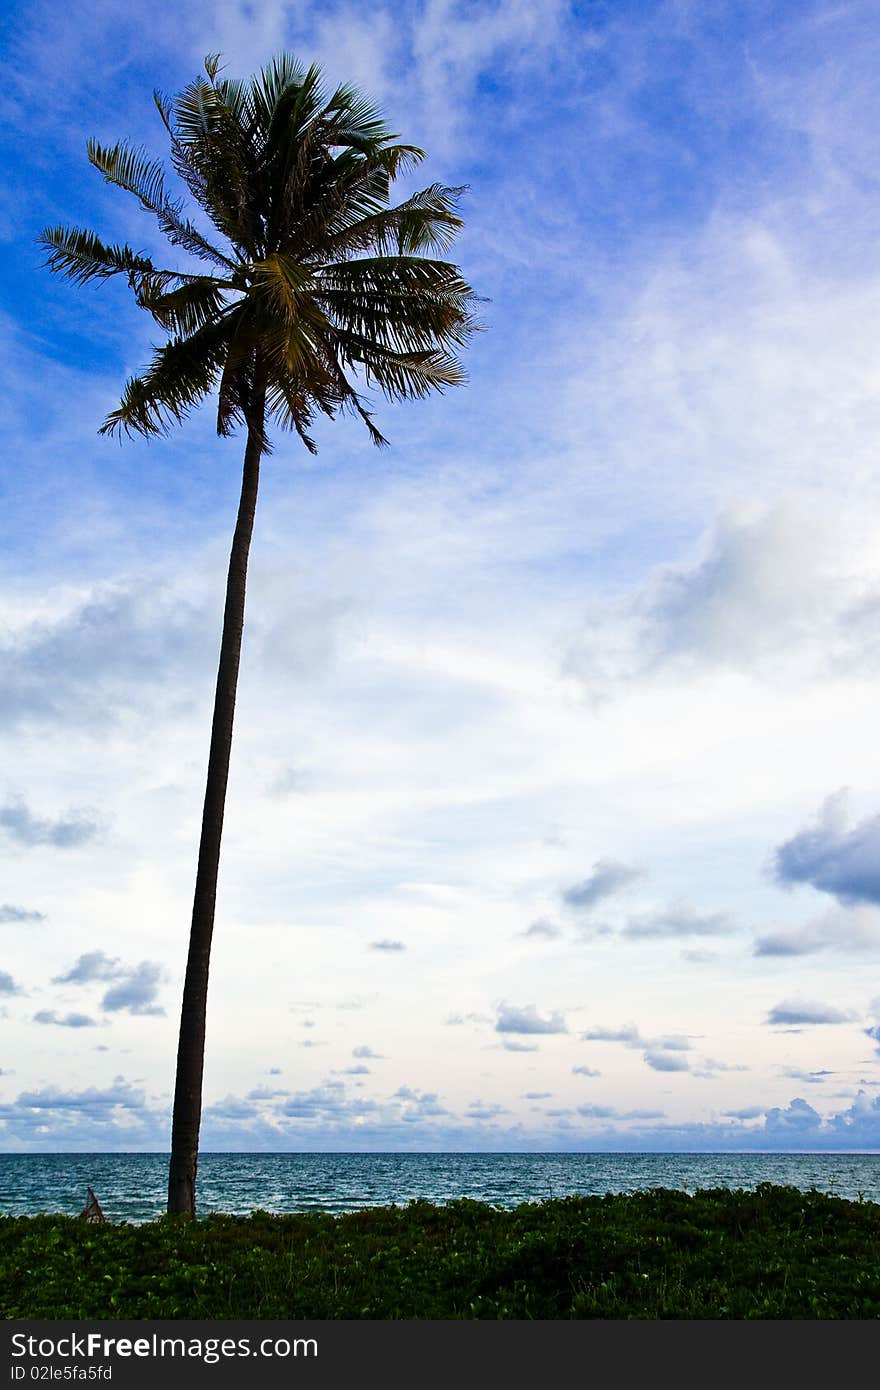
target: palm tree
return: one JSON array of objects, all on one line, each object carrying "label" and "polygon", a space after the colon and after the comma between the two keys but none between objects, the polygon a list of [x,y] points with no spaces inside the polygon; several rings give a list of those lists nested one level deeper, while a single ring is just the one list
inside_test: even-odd
[{"label": "palm tree", "polygon": [[424,158],[423,150],[397,143],[374,106],[349,85],[326,96],[318,67],[301,68],[290,56],[280,56],[248,82],[220,77],[219,54],[205,59],[205,73],[172,100],[154,96],[168,136],[172,169],[214,227],[209,235],[186,215],[184,201],[168,194],[164,166],[128,143],[88,145],[88,158],[107,181],[132,193],[172,244],[187,255],[183,269],[166,270],[127,245],[104,244],[92,231],[58,226],[41,232],[48,268],[79,284],[121,275],[168,337],[141,375],[127,381],[121,402],[100,427],[103,434],[162,435],[217,387],[217,434],[246,436],[240,502],[231,550],[180,1030],[172,1129],[168,1211],[194,1214],[210,952],[245,603],[246,577],[262,456],[269,451],[269,425],[294,431],[312,453],[316,449],[308,431],[318,411],[333,419],[344,410],[360,416],[376,445],[385,444],[361,393],[372,385],[391,400],[424,397],[465,380],[456,352],[472,333],[474,294],[457,267],[440,259],[462,224],[456,210],[460,190],[435,183],[391,206],[391,182]]}]

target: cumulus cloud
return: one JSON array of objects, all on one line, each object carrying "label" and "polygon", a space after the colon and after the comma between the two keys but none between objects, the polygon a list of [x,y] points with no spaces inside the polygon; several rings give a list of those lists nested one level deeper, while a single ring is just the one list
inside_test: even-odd
[{"label": "cumulus cloud", "polygon": [[840,909],[834,908],[820,917],[793,928],[783,928],[756,937],[753,946],[753,955],[761,956],[797,957],[821,952],[862,953],[880,950],[880,921],[873,909],[861,908]]},{"label": "cumulus cloud", "polygon": [[471,1101],[463,1118],[483,1122],[490,1121],[507,1112],[506,1107],[493,1103],[486,1103],[481,1100]]},{"label": "cumulus cloud", "polygon": [[597,1026],[589,1028],[581,1033],[581,1038],[586,1041],[595,1041],[618,1042],[628,1047],[643,1047],[647,1044],[634,1024],[628,1024],[618,1027],[609,1027]]},{"label": "cumulus cloud", "polygon": [[406,949],[405,945],[401,940],[384,939],[369,942],[369,949],[384,952],[401,952]]},{"label": "cumulus cloud", "polygon": [[562,891],[562,899],[566,906],[581,911],[589,912],[599,903],[623,891],[645,876],[644,871],[634,866],[609,859],[604,859],[596,862],[589,877],[582,881]]},{"label": "cumulus cloud", "polygon": [[816,1025],[845,1023],[857,1019],[858,1015],[852,1011],[839,1009],[833,1006],[822,1003],[789,999],[781,1002],[770,1010],[765,1021],[769,1025]]},{"label": "cumulus cloud", "polygon": [[786,1106],[762,1106],[758,1104],[726,1111],[721,1122],[664,1123],[616,1130],[613,1126],[590,1133],[591,1147],[604,1151],[683,1152],[792,1151],[804,1150],[823,1151],[872,1150],[880,1148],[880,1095],[873,1099],[861,1090],[847,1110],[823,1117],[801,1097],[796,1097]]},{"label": "cumulus cloud", "polygon": [[75,983],[82,984],[115,979],[126,973],[126,968],[120,958],[110,958],[101,950],[81,954],[68,970],[53,978],[53,983],[62,984]]},{"label": "cumulus cloud", "polygon": [[166,1014],[164,1008],[156,1002],[159,986],[164,976],[163,968],[156,962],[144,961],[128,971],[124,977],[103,994],[101,1006],[106,1012],[126,1012],[133,1015],[146,1016],[158,1016]]},{"label": "cumulus cloud", "polygon": [[726,913],[702,913],[691,903],[684,899],[679,899],[670,904],[665,910],[630,918],[620,934],[631,939],[657,939],[696,936],[713,936],[727,934],[735,929],[735,924]]},{"label": "cumulus cloud", "polygon": [[826,515],[819,518],[800,501],[787,500],[757,514],[753,506],[723,512],[703,536],[700,555],[689,563],[661,566],[630,595],[614,605],[571,644],[563,665],[566,673],[580,680],[599,698],[616,684],[683,668],[757,673],[855,671],[877,661],[876,622],[877,586],[841,560],[848,539],[835,530],[836,523]]},{"label": "cumulus cloud", "polygon": [[554,1012],[545,1017],[539,1015],[535,1005],[531,1004],[522,1007],[518,1007],[503,1001],[498,1007],[495,1031],[499,1033],[526,1034],[556,1034],[568,1032],[562,1013]]},{"label": "cumulus cloud", "polygon": [[577,1108],[577,1113],[585,1118],[596,1119],[605,1119],[610,1118],[627,1121],[636,1120],[652,1120],[664,1118],[665,1112],[659,1110],[643,1109],[635,1109],[627,1111],[620,1111],[612,1106],[592,1104],[585,1104]]},{"label": "cumulus cloud", "polygon": [[255,1103],[229,1095],[221,1100],[213,1102],[204,1108],[203,1115],[206,1122],[215,1119],[226,1120],[231,1119],[235,1120],[250,1119],[256,1117],[259,1112]]},{"label": "cumulus cloud", "polygon": [[648,1038],[644,1037],[636,1026],[632,1023],[616,1027],[596,1026],[584,1030],[580,1036],[584,1041],[595,1041],[616,1042],[630,1048],[644,1049],[649,1047],[680,1051],[690,1050],[691,1043],[686,1034],[669,1034]]},{"label": "cumulus cloud", "polygon": [[[483,1099],[472,1100],[460,1114],[448,1113],[435,1092],[404,1086],[384,1101],[351,1094],[341,1081],[331,1080],[301,1092],[252,1092],[243,1097],[230,1095],[206,1105],[206,1134],[211,1148],[220,1141],[242,1149],[265,1149],[269,1143],[289,1150],[350,1148],[352,1133],[375,1150],[385,1151],[401,1144],[438,1149],[469,1145],[476,1126],[481,1138],[474,1141],[491,1151],[525,1148],[534,1142],[518,1123],[504,1128],[497,1122],[507,1113],[502,1105]],[[823,1116],[799,1096],[783,1107],[757,1103],[725,1111],[720,1122],[668,1122],[662,1110],[642,1107],[619,1110],[609,1103],[586,1103],[575,1111],[565,1107],[543,1113],[559,1118],[558,1129],[542,1132],[542,1141],[558,1147],[582,1146],[582,1138],[567,1118],[572,1114],[589,1124],[590,1148],[599,1151],[658,1152],[715,1152],[743,1150],[880,1150],[880,1098],[859,1090],[846,1110]],[[24,1092],[13,1102],[0,1103],[0,1131],[6,1141],[25,1142],[30,1148],[156,1148],[167,1131],[167,1110],[147,1105],[143,1092],[117,1077],[111,1087],[74,1092],[53,1088]]]},{"label": "cumulus cloud", "polygon": [[773,858],[773,873],[780,884],[808,883],[818,890],[834,897],[845,906],[861,903],[880,905],[880,815],[869,817],[848,829],[848,791],[842,789],[826,799],[814,824],[799,832],[776,849]]},{"label": "cumulus cloud", "polygon": [[800,1080],[809,1084],[818,1084],[837,1073],[828,1069],[818,1069],[810,1071],[793,1066],[782,1067],[781,1074],[788,1079]]},{"label": "cumulus cloud", "polygon": [[80,1091],[64,1091],[55,1087],[47,1087],[41,1090],[22,1093],[17,1099],[20,1107],[49,1112],[65,1110],[104,1111],[118,1107],[136,1109],[143,1106],[145,1099],[144,1091],[133,1088],[121,1078],[116,1078],[112,1086],[105,1088],[90,1087]]},{"label": "cumulus cloud", "polygon": [[4,829],[11,840],[24,846],[50,845],[57,848],[70,848],[79,846],[95,838],[100,832],[102,827],[93,812],[83,809],[74,809],[54,820],[36,817],[21,796],[8,801],[0,809],[0,828]]},{"label": "cumulus cloud", "polygon": [[366,1098],[349,1096],[342,1082],[328,1081],[307,1091],[293,1093],[282,1102],[279,1113],[285,1117],[321,1123],[343,1120],[348,1122],[378,1109],[377,1103]]},{"label": "cumulus cloud", "polygon": [[82,954],[68,970],[53,978],[53,983],[87,985],[96,982],[114,982],[102,997],[101,1006],[105,1012],[127,1012],[134,1015],[164,1015],[165,1011],[156,1001],[160,985],[165,977],[165,971],[158,962],[143,961],[135,966],[128,966],[118,958],[111,958],[102,950]]},{"label": "cumulus cloud", "polygon": [[653,663],[679,658],[739,667],[777,656],[779,649],[812,637],[818,615],[828,610],[828,587],[817,557],[815,524],[791,506],[779,505],[758,517],[723,514],[710,534],[704,558],[691,568],[669,569],[661,575],[653,592],[640,603],[646,645]]},{"label": "cumulus cloud", "polygon": [[691,1062],[681,1054],[691,1050],[691,1041],[685,1034],[672,1034],[644,1037],[635,1024],[627,1024],[618,1027],[594,1026],[583,1031],[580,1036],[583,1041],[594,1041],[618,1043],[629,1049],[640,1050],[646,1065],[653,1070],[665,1072],[690,1072]]},{"label": "cumulus cloud", "polygon": [[505,1037],[500,1045],[504,1050],[521,1053],[526,1052],[535,1052],[539,1050],[538,1044],[534,1043],[526,1043],[515,1038]]},{"label": "cumulus cloud", "polygon": [[152,578],[111,586],[98,586],[57,617],[20,625],[0,642],[0,723],[11,726],[52,721],[87,725],[113,717],[119,709],[142,703],[146,695],[171,681],[180,690],[188,674],[213,658],[212,628],[203,609],[196,608],[184,596]]},{"label": "cumulus cloud", "polygon": [[718,1073],[739,1072],[748,1071],[752,1068],[745,1064],[730,1063],[712,1058],[701,1058],[691,1069],[693,1075],[701,1079],[714,1079]]},{"label": "cumulus cloud", "polygon": [[68,1090],[53,1086],[24,1091],[11,1103],[0,1106],[0,1130],[6,1140],[25,1145],[28,1150],[70,1150],[151,1149],[162,1144],[167,1133],[167,1115],[149,1105],[142,1090],[117,1077],[110,1086]]},{"label": "cumulus cloud", "polygon": [[352,1049],[352,1056],[357,1059],[367,1059],[382,1060],[383,1056],[375,1051],[370,1047],[366,1045],[359,1045]]},{"label": "cumulus cloud", "polygon": [[446,1116],[449,1112],[441,1105],[437,1092],[421,1092],[404,1084],[393,1094],[392,1099],[401,1102],[400,1117],[403,1122],[410,1125],[429,1117]]},{"label": "cumulus cloud", "polygon": [[572,1067],[572,1073],[592,1077],[597,1077],[601,1075],[601,1072],[597,1069],[582,1065],[577,1065]]},{"label": "cumulus cloud", "polygon": [[40,922],[45,920],[45,914],[41,912],[6,903],[0,906],[0,924],[11,923]]},{"label": "cumulus cloud", "polygon": [[665,1072],[681,1072],[690,1070],[689,1060],[679,1052],[667,1050],[660,1048],[647,1048],[643,1055],[645,1063],[653,1070]]},{"label": "cumulus cloud", "polygon": [[54,1010],[39,1010],[33,1017],[33,1021],[40,1024],[53,1025],[76,1029],[80,1028],[97,1026],[95,1020],[88,1015],[80,1012],[69,1012],[61,1016]]},{"label": "cumulus cloud", "polygon": [[802,1098],[794,1098],[786,1108],[778,1107],[771,1108],[766,1114],[766,1126],[768,1131],[779,1134],[785,1132],[799,1134],[816,1130],[821,1124],[821,1115]]},{"label": "cumulus cloud", "polygon": [[21,993],[21,989],[15,982],[12,976],[8,972],[0,971],[0,995],[13,995]]},{"label": "cumulus cloud", "polygon": [[526,938],[535,939],[545,939],[549,940],[559,938],[562,934],[562,929],[547,918],[540,918],[535,921],[520,934]]}]

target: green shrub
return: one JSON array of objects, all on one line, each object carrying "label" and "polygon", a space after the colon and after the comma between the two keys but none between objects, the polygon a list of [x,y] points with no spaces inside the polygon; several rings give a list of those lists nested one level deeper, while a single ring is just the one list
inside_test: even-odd
[{"label": "green shrub", "polygon": [[880,1318],[880,1205],[762,1184],[755,1192],[715,1189],[691,1194],[663,1189],[603,1197],[569,1197],[507,1210],[464,1199],[441,1207],[419,1202],[334,1216],[318,1213],[280,1216],[257,1210],[250,1217],[166,1218],[152,1223],[95,1225],[61,1216],[0,1217],[0,1313],[6,1318],[552,1319],[593,1318]]}]

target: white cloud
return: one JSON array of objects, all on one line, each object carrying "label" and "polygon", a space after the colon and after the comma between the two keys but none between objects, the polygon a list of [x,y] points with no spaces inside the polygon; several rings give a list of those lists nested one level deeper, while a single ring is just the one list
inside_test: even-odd
[{"label": "white cloud", "polygon": [[30,810],[23,797],[17,795],[0,808],[0,827],[13,842],[27,847],[45,845],[61,849],[73,848],[86,843],[100,833],[100,823],[93,812],[85,810],[72,810],[54,820],[38,817]]},{"label": "white cloud", "polygon": [[769,1011],[766,1022],[772,1025],[802,1025],[839,1024],[855,1020],[858,1016],[855,1012],[819,1002],[794,999],[787,999],[776,1005]]},{"label": "white cloud", "polygon": [[45,1025],[53,1025],[76,1029],[80,1028],[97,1026],[96,1021],[90,1016],[81,1012],[72,1011],[62,1015],[54,1010],[38,1010],[33,1017],[33,1021]]},{"label": "white cloud", "polygon": [[866,818],[851,829],[847,829],[848,792],[844,789],[827,798],[820,811],[817,823],[798,833],[775,850],[773,867],[777,881],[787,886],[805,882],[834,897],[845,906],[860,903],[880,904],[880,867],[877,862],[880,851],[880,814]]},{"label": "white cloud", "polygon": [[657,566],[643,585],[597,613],[581,637],[574,639],[565,658],[565,669],[598,695],[611,693],[616,686],[651,676],[681,679],[689,672],[732,672],[775,681],[863,675],[877,670],[880,657],[875,616],[880,604],[880,580],[867,529],[843,509],[819,511],[788,495],[766,509],[747,502],[722,514],[701,541],[701,555],[689,563]]},{"label": "white cloud", "polygon": [[156,962],[143,961],[129,971],[102,996],[101,1007],[107,1012],[116,1013],[123,1011],[133,1015],[164,1015],[165,1009],[155,1001],[159,986],[165,975],[162,966]]},{"label": "white cloud", "polygon": [[597,862],[588,878],[563,890],[562,899],[566,906],[578,910],[589,911],[601,902],[620,893],[640,880],[644,875],[644,871],[634,866],[604,859]]},{"label": "white cloud", "polygon": [[833,909],[797,927],[779,929],[761,934],[755,938],[753,951],[756,956],[798,957],[823,952],[838,954],[880,952],[880,922],[876,911],[863,909]]},{"label": "white cloud", "polygon": [[502,1033],[527,1034],[557,1034],[567,1032],[567,1026],[561,1013],[555,1011],[546,1016],[540,1016],[534,1003],[519,1007],[503,1001],[498,1007],[495,1031]]},{"label": "white cloud", "polygon": [[551,940],[558,939],[562,934],[561,928],[547,918],[540,918],[532,922],[529,927],[519,934],[530,939],[540,939]]},{"label": "white cloud", "polygon": [[54,977],[52,982],[61,984],[70,983],[89,983],[97,980],[102,981],[115,979],[125,972],[126,968],[120,959],[108,957],[105,952],[98,950],[82,954],[69,969]]},{"label": "white cloud", "polygon": [[0,905],[0,923],[33,923],[45,921],[45,914],[38,911],[7,903]]},{"label": "white cloud", "polygon": [[663,910],[629,918],[621,933],[623,937],[638,940],[702,936],[726,935],[735,929],[735,925],[727,913],[701,913],[693,904],[684,899],[679,899]]},{"label": "white cloud", "polygon": [[653,1070],[664,1072],[681,1072],[690,1070],[689,1060],[676,1051],[669,1051],[662,1048],[647,1048],[643,1054],[646,1065]]}]

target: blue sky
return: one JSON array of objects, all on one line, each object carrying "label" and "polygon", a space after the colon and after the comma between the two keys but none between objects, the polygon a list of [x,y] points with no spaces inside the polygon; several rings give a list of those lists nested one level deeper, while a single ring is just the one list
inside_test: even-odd
[{"label": "blue sky", "polygon": [[33,238],[45,223],[76,222],[158,252],[151,223],[86,164],[85,139],[129,138],[165,153],[151,90],[177,91],[215,49],[243,76],[284,48],[371,93],[401,136],[430,152],[421,178],[469,184],[457,260],[486,302],[465,389],[428,403],[378,409],[393,448],[379,454],[350,420],[321,426],[317,459],[284,440],[265,466],[256,529],[211,979],[204,1144],[233,1149],[880,1148],[880,751],[875,734],[880,635],[880,355],[880,195],[875,154],[876,7],[867,4],[518,3],[154,3],[148,29],[119,3],[20,4],[6,16],[1,231],[5,244],[0,581],[1,1144],[7,1149],[165,1148],[226,560],[239,484],[241,443],[213,437],[210,406],[168,441],[114,444],[95,432],[153,338],[122,285],[76,291],[43,272]]}]

